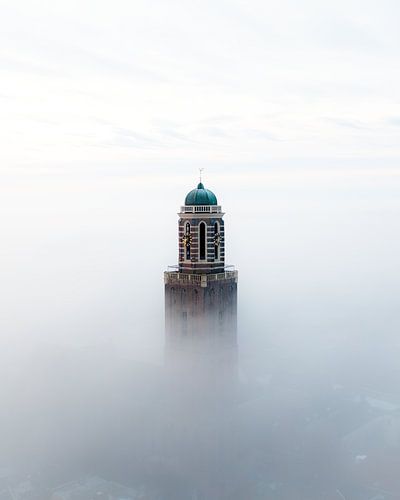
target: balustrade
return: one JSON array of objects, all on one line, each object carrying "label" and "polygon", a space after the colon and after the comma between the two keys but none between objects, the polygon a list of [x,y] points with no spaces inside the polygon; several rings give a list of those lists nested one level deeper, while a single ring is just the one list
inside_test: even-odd
[{"label": "balustrade", "polygon": [[164,272],[164,280],[165,284],[190,284],[199,285],[202,287],[207,287],[209,282],[224,280],[231,280],[237,282],[238,276],[238,272],[235,270],[231,271],[226,271],[222,273],[206,274],[196,274],[182,273],[174,271],[168,271]]},{"label": "balustrade", "polygon": [[221,206],[215,205],[194,205],[192,206],[182,206],[181,209],[181,213],[221,213]]}]

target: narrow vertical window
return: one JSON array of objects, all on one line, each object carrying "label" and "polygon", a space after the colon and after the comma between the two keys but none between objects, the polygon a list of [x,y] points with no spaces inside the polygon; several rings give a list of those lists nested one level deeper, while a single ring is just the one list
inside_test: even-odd
[{"label": "narrow vertical window", "polygon": [[202,221],[199,226],[199,243],[200,247],[199,250],[199,254],[200,260],[205,260],[206,258],[206,224]]},{"label": "narrow vertical window", "polygon": [[186,243],[185,248],[185,254],[186,260],[190,260],[191,248],[190,249],[191,244],[190,231],[190,224],[188,221],[185,226],[185,239]]},{"label": "narrow vertical window", "polygon": [[219,226],[217,222],[215,222],[214,227],[214,256],[215,260],[218,260],[219,258],[219,241],[220,237],[219,232]]}]

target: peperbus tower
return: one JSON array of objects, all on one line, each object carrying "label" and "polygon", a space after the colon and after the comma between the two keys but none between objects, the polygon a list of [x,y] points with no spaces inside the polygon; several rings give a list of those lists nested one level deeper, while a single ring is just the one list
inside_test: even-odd
[{"label": "peperbus tower", "polygon": [[204,187],[200,179],[198,186],[187,194],[184,206],[180,208],[178,227],[178,265],[172,270],[164,273],[165,295],[166,356],[168,361],[179,361],[194,368],[198,364],[202,370],[205,362],[208,369],[212,366],[229,373],[236,369],[237,349],[237,291],[238,273],[231,265],[229,269],[225,266],[225,230],[222,210],[214,193]]}]

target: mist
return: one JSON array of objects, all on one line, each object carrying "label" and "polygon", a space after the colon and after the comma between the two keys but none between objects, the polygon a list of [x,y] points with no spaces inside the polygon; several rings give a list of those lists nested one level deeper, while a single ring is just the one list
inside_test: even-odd
[{"label": "mist", "polygon": [[[2,375],[1,446],[2,494],[6,498],[92,498],[94,489],[106,498],[238,498],[304,499],[341,498],[397,498],[400,488],[390,468],[399,455],[398,320],[399,238],[397,229],[399,176],[393,168],[299,168],[270,165],[264,168],[207,171],[206,181],[225,210],[227,262],[239,269],[237,374],[229,390],[217,390],[215,380],[199,370],[176,371],[165,363],[163,270],[177,262],[177,211],[196,180],[192,173],[152,171],[135,175],[124,171],[43,173],[35,171],[4,175],[1,191],[2,232],[1,285],[1,369]],[[91,490],[87,483],[98,479]],[[61,488],[69,483],[69,494]]]}]

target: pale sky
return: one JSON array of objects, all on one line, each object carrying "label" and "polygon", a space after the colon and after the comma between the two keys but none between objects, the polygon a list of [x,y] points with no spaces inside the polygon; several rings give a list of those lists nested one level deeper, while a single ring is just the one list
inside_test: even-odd
[{"label": "pale sky", "polygon": [[400,154],[400,33],[399,29],[400,5],[397,1],[311,1],[207,0],[183,2],[174,0],[58,1],[1,1],[0,30],[0,147],[2,168],[56,169],[84,166],[132,169],[174,167],[260,166],[283,163],[295,164],[367,166],[396,167]]}]

